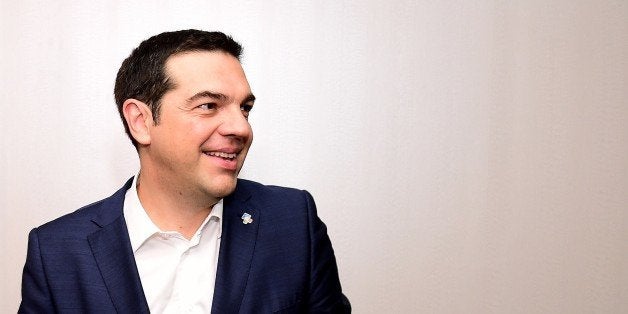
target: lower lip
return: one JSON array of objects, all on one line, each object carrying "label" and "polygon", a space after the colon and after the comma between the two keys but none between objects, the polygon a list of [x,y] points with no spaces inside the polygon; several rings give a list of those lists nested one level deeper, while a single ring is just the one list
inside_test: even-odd
[{"label": "lower lip", "polygon": [[211,159],[213,163],[217,164],[218,166],[227,170],[235,171],[237,168],[237,160],[236,158],[232,159],[227,159],[219,157],[213,156],[212,156],[205,154],[205,156]]}]

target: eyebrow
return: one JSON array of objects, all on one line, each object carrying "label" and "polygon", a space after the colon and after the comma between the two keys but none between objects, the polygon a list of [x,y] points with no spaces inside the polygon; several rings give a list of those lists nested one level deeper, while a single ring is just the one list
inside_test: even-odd
[{"label": "eyebrow", "polygon": [[242,103],[253,102],[257,99],[256,98],[253,94],[250,94],[246,97],[245,98]]},{"label": "eyebrow", "polygon": [[[186,100],[189,104],[190,103],[200,98],[209,98],[216,99],[221,101],[225,101],[229,98],[226,95],[218,92],[206,91],[201,91]],[[249,94],[243,101],[242,103],[253,102],[256,98],[253,94]]]},{"label": "eyebrow", "polygon": [[221,93],[219,93],[208,91],[202,91],[197,93],[188,99],[187,100],[188,103],[192,102],[200,98],[211,98],[221,100],[223,101],[227,99],[227,96]]}]

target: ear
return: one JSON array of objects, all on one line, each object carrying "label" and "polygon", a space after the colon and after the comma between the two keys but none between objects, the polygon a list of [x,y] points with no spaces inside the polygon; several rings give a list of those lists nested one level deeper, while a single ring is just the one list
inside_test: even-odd
[{"label": "ear", "polygon": [[136,99],[127,99],[123,104],[123,114],[132,136],[140,145],[149,145],[151,141],[150,130],[153,124],[153,120],[151,111],[148,105]]}]

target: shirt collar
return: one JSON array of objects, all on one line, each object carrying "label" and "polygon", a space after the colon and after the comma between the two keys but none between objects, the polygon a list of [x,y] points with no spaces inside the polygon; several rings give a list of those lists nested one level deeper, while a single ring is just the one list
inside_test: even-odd
[{"label": "shirt collar", "polygon": [[[154,234],[162,232],[152,221],[141,204],[137,191],[137,175],[136,175],[131,186],[127,191],[125,195],[123,211],[133,252],[136,252],[142,244]],[[210,213],[199,228],[195,234],[200,234],[209,221],[213,218],[219,222],[219,235],[223,234],[222,233],[223,198],[218,203],[214,205]]]}]

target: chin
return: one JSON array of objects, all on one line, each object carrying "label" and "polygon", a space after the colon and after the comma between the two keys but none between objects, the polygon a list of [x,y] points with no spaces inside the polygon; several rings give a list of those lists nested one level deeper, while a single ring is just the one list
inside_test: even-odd
[{"label": "chin", "polygon": [[237,177],[232,179],[226,179],[222,180],[219,182],[214,182],[213,186],[208,187],[207,192],[208,190],[208,193],[215,197],[219,198],[223,198],[227,196],[232,193],[235,189],[237,181]]}]

